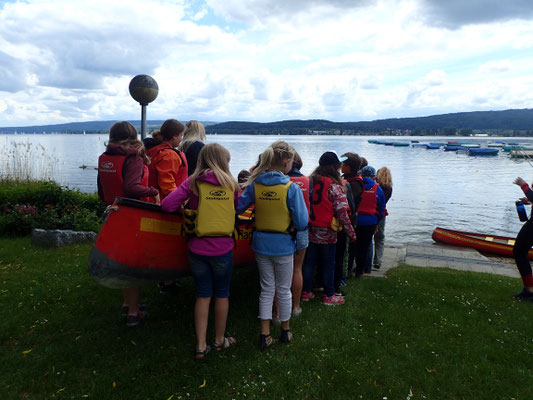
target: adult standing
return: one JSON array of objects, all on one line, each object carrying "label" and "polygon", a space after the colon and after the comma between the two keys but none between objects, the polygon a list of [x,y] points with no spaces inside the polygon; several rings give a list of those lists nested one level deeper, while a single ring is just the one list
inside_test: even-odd
[{"label": "adult standing", "polygon": [[190,177],[196,168],[198,157],[201,150],[204,146],[206,141],[206,133],[203,124],[195,120],[192,120],[186,123],[183,138],[178,148],[183,152],[184,152],[188,163],[188,174]]},{"label": "adult standing", "polygon": [[[519,300],[532,301],[533,303],[533,278],[531,265],[528,256],[529,250],[533,245],[533,218],[530,217],[518,233],[513,249],[513,255],[523,283],[523,290],[514,296],[513,297]],[[529,186],[521,177],[517,177],[513,183],[520,186],[526,197],[521,199],[524,203],[529,203],[533,202],[533,192]]]}]

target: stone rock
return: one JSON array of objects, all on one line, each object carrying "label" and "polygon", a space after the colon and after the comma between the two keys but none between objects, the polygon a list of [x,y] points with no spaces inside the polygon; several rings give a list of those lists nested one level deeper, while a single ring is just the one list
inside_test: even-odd
[{"label": "stone rock", "polygon": [[89,231],[56,230],[33,229],[31,234],[33,244],[44,247],[58,247],[85,242],[93,242],[96,240],[97,234],[93,232]]}]

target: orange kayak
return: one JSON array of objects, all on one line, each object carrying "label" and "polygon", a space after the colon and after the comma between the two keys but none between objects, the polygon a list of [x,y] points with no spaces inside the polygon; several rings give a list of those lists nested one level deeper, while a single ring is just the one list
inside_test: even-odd
[{"label": "orange kayak", "polygon": [[[515,238],[506,237],[482,234],[465,232],[451,230],[437,227],[433,232],[432,237],[434,241],[464,247],[474,248],[479,251],[508,257],[513,257],[513,247],[515,242]],[[533,249],[531,249],[528,254],[529,259],[533,259]]]},{"label": "orange kayak", "polygon": [[[89,273],[99,283],[106,287],[119,288],[138,286],[153,281],[161,281],[174,279],[190,274],[187,244],[182,215],[164,213],[158,205],[130,199],[117,198],[112,206],[108,207],[108,212],[89,257]],[[252,225],[250,218],[239,217],[239,224],[235,231],[234,266],[237,267],[255,264],[255,257],[251,247]]]}]

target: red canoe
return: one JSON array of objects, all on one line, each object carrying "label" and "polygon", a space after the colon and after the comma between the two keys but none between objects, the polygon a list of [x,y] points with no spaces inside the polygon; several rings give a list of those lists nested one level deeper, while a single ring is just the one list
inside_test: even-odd
[{"label": "red canoe", "polygon": [[[89,273],[99,283],[107,287],[118,288],[137,286],[152,281],[171,280],[190,273],[186,240],[182,215],[168,214],[161,211],[160,206],[136,200],[117,198],[111,207],[97,238],[89,258]],[[251,247],[252,225],[249,219],[240,218],[239,229],[235,230],[234,264],[236,267],[249,265],[255,263],[255,257]]]},{"label": "red canoe", "polygon": [[[505,237],[465,232],[451,230],[437,227],[434,231],[432,235],[433,240],[437,242],[449,244],[457,246],[473,248],[481,252],[489,253],[509,257],[513,257],[513,247],[515,242],[514,238]],[[533,259],[533,248],[528,253],[529,259]]]}]

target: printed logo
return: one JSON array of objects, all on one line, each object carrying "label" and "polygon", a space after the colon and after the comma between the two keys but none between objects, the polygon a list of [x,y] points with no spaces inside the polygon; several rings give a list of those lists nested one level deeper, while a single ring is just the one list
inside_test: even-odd
[{"label": "printed logo", "polygon": [[293,182],[301,188],[305,187],[304,186],[304,183],[303,182],[297,181],[298,182]]},{"label": "printed logo", "polygon": [[270,198],[277,197],[277,193],[274,191],[266,191],[262,192],[262,195],[268,198]]},{"label": "printed logo", "polygon": [[102,168],[108,169],[112,169],[114,166],[113,162],[109,161],[108,162],[104,162],[101,164]]},{"label": "printed logo", "polygon": [[221,197],[226,195],[226,191],[224,190],[213,190],[209,192],[210,195],[216,197]]}]

